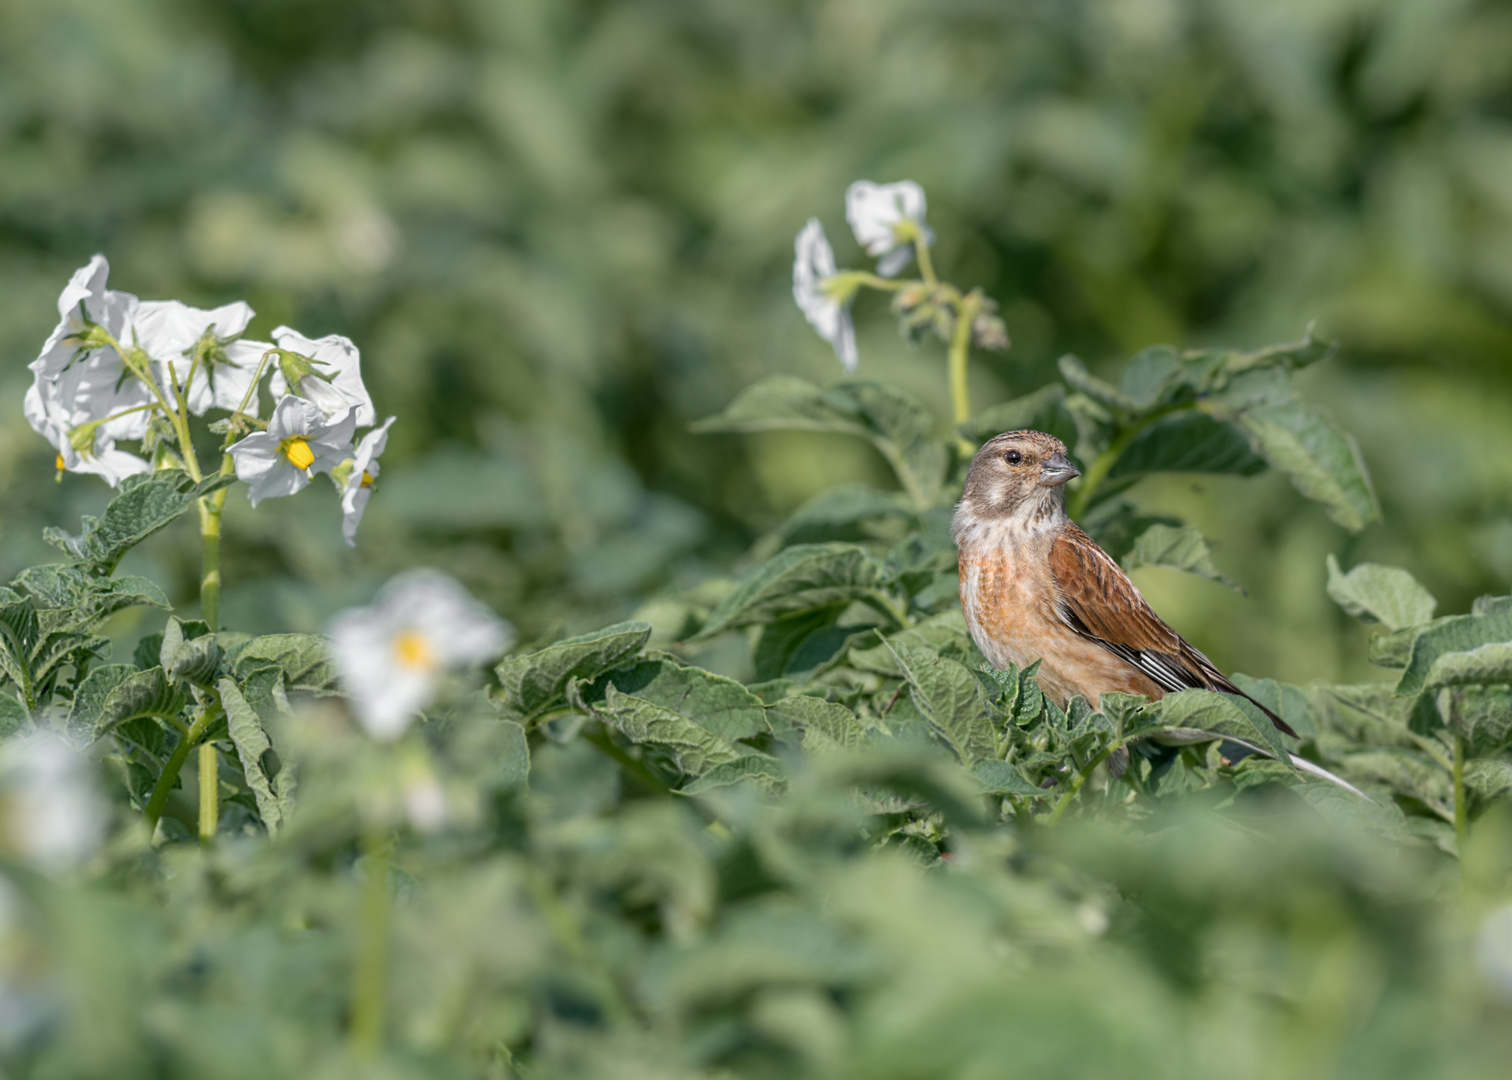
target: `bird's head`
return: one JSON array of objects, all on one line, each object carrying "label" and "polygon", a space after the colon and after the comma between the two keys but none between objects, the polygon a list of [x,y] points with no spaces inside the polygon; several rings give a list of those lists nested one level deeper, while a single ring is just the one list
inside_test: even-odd
[{"label": "bird's head", "polygon": [[968,515],[977,520],[1016,519],[1028,524],[1042,520],[1053,521],[1064,513],[1064,484],[1081,474],[1067,456],[1065,445],[1057,438],[1038,431],[1020,430],[1000,434],[984,444],[972,460],[957,517]]}]

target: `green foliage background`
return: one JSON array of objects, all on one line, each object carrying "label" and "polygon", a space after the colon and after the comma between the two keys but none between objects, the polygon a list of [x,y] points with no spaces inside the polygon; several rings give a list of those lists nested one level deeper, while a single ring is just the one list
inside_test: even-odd
[{"label": "green foliage background", "polygon": [[[1361,440],[1385,509],[1385,524],[1352,539],[1278,479],[1148,483],[1134,494],[1147,510],[1176,509],[1217,541],[1217,563],[1250,597],[1164,570],[1140,572],[1157,606],[1223,664],[1296,681],[1364,676],[1362,637],[1322,593],[1324,554],[1408,565],[1452,612],[1512,580],[1512,168],[1512,20],[1501,5],[1328,0],[1278,5],[1225,0],[1022,3],[503,2],[10,0],[0,13],[0,572],[41,559],[39,524],[71,525],[106,494],[92,478],[53,484],[46,446],[23,425],[18,404],[61,283],[97,249],[112,257],[114,287],[204,304],[245,295],[257,309],[256,336],[280,323],[357,340],[379,410],[401,416],[357,554],[340,546],[333,501],[319,490],[248,515],[236,496],[228,525],[226,621],[253,630],[309,628],[400,565],[443,563],[532,636],[558,624],[577,630],[629,614],[646,593],[721,569],[809,493],[848,478],[888,483],[885,466],[863,446],[817,435],[693,436],[686,428],[762,375],[785,371],[826,382],[839,372],[787,295],[792,234],[812,214],[845,237],[839,194],[852,178],[917,179],[928,190],[943,266],[1002,301],[1014,349],[973,360],[976,407],[1042,386],[1068,349],[1108,372],[1146,343],[1256,345],[1295,338],[1310,320],[1345,349],[1306,389]],[[948,414],[939,356],[900,341],[877,300],[859,310],[863,374],[900,385]],[[195,555],[188,532],[161,537],[137,560],[191,598]],[[841,263],[862,259],[844,237]]]}]

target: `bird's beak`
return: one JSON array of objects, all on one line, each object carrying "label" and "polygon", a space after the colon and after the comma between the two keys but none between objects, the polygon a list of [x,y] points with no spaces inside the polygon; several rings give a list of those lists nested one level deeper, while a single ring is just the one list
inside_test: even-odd
[{"label": "bird's beak", "polygon": [[1064,453],[1056,452],[1042,463],[1040,477],[1038,483],[1042,486],[1053,487],[1062,485],[1081,474]]}]

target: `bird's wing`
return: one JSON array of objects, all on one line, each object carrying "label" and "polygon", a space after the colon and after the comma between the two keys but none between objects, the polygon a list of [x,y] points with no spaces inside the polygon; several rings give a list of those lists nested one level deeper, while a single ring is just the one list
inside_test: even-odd
[{"label": "bird's wing", "polygon": [[[1094,641],[1135,667],[1168,693],[1192,688],[1219,691],[1250,698],[1229,681],[1208,659],[1159,618],[1114,560],[1077,526],[1069,522],[1050,548],[1050,569],[1060,593],[1057,612],[1071,629]],[[1295,736],[1294,730],[1263,704],[1255,702],[1282,732]]]}]

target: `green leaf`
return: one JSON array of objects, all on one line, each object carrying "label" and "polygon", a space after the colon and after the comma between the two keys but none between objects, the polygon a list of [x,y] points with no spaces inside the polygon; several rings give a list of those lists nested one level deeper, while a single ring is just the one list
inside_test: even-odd
[{"label": "green leaf", "polygon": [[[598,685],[680,712],[719,737],[730,741],[753,737],[770,732],[764,703],[741,683],[680,661],[670,655],[655,653],[630,667],[610,672],[599,680]],[[597,686],[590,696],[597,697]]]},{"label": "green leaf", "polygon": [[998,757],[997,737],[980,681],[972,671],[959,662],[905,646],[892,646],[909,686],[913,702],[939,736],[950,745],[964,765]]},{"label": "green leaf", "polygon": [[933,506],[941,491],[948,454],[945,442],[932,434],[935,426],[934,416],[916,401],[896,389],[867,381],[844,381],[825,390],[792,376],[773,376],[747,389],[724,412],[691,425],[694,432],[752,432],[783,429],[845,433],[868,439],[887,460],[919,510]]},{"label": "green leaf", "polygon": [[1478,649],[1481,645],[1512,642],[1512,597],[1502,597],[1481,607],[1481,613],[1446,618],[1423,630],[1413,642],[1409,661],[1394,691],[1399,695],[1416,694],[1424,688],[1429,674],[1439,657],[1449,653],[1463,653]]},{"label": "green leaf", "polygon": [[1168,345],[1153,345],[1144,349],[1131,358],[1120,375],[1119,390],[1132,401],[1139,410],[1147,409],[1161,399],[1165,390],[1176,383],[1181,372],[1181,362],[1175,349]]},{"label": "green leaf", "polygon": [[160,662],[170,679],[182,679],[206,688],[214,681],[223,654],[214,635],[207,632],[193,633],[205,624],[186,628],[176,617],[170,617],[165,628],[160,654]]},{"label": "green leaf", "polygon": [[1334,343],[1317,341],[1312,337],[1310,324],[1304,337],[1298,341],[1270,346],[1249,352],[1230,351],[1223,354],[1224,369],[1232,375],[1252,370],[1278,367],[1285,370],[1296,370],[1319,362],[1333,355],[1337,347]]},{"label": "green leaf", "polygon": [[1465,785],[1482,803],[1512,793],[1512,764],[1498,760],[1482,758],[1468,762],[1465,767],[1464,778]]},{"label": "green leaf", "polygon": [[834,621],[846,608],[838,606],[776,619],[763,626],[754,653],[757,680],[766,681],[788,675],[798,680],[811,679],[840,659],[850,641],[860,634],[872,636],[871,626],[838,626]]},{"label": "green leaf", "polygon": [[33,721],[24,704],[11,694],[0,693],[0,742],[33,729]]},{"label": "green leaf", "polygon": [[1153,473],[1180,472],[1250,476],[1263,472],[1267,467],[1266,461],[1256,453],[1243,433],[1230,424],[1198,411],[1188,410],[1175,413],[1145,428],[1130,441],[1108,472],[1107,482],[1130,482]]},{"label": "green leaf", "polygon": [[304,691],[320,695],[337,693],[337,675],[327,639],[317,635],[291,633],[267,635],[252,638],[234,650],[229,658],[236,678],[245,681],[252,671],[262,667],[275,666],[282,670],[285,688],[290,691]]},{"label": "green leaf", "polygon": [[161,470],[125,478],[120,485],[120,492],[107,506],[101,518],[83,517],[83,531],[76,537],[50,527],[43,537],[95,573],[108,574],[128,550],[169,524],[193,506],[196,500],[234,482],[235,476],[212,476],[197,484],[184,472],[177,470]]},{"label": "green leaf", "polygon": [[515,713],[527,719],[536,717],[562,701],[567,685],[573,681],[590,681],[640,653],[653,629],[648,622],[624,622],[581,636],[562,640],[536,652],[507,658],[498,664],[495,669],[506,696],[506,705]]},{"label": "green leaf", "polygon": [[1467,651],[1440,654],[1433,662],[1424,681],[1424,689],[1429,690],[1457,686],[1512,683],[1512,641],[1483,645]]},{"label": "green leaf", "polygon": [[1381,512],[1366,468],[1354,438],[1335,427],[1317,406],[1294,401],[1240,411],[1235,421],[1249,436],[1253,448],[1274,468],[1286,474],[1301,494],[1322,504],[1335,522],[1355,532],[1381,519]]},{"label": "green leaf", "polygon": [[786,774],[781,761],[768,755],[751,753],[732,761],[715,765],[679,790],[684,795],[696,795],[716,788],[730,786],[747,780],[754,781],[762,790],[769,791],[779,790],[786,784]]},{"label": "green leaf", "polygon": [[215,683],[226,715],[229,735],[237,751],[245,779],[254,796],[259,814],[271,837],[276,835],[284,821],[283,808],[262,763],[263,757],[272,747],[258,714],[246,700],[234,681],[228,678],[222,678]]},{"label": "green leaf", "polygon": [[105,697],[94,725],[91,741],[102,736],[118,725],[140,718],[150,717],[168,721],[176,720],[187,703],[185,695],[176,682],[170,681],[160,666],[145,671],[133,672],[119,682]]},{"label": "green leaf", "polygon": [[83,748],[95,740],[102,713],[110,696],[125,680],[138,672],[133,665],[103,665],[92,670],[78,686],[64,730],[65,736],[76,747]]},{"label": "green leaf", "polygon": [[1125,568],[1131,570],[1146,566],[1165,567],[1179,570],[1223,584],[1241,593],[1243,589],[1218,571],[1212,560],[1210,548],[1199,530],[1192,526],[1173,527],[1165,524],[1156,524],[1151,526],[1136,539],[1132,548],[1123,558]]},{"label": "green leaf", "polygon": [[1161,722],[1169,727],[1193,729],[1258,741],[1272,751],[1279,761],[1290,765],[1291,759],[1276,727],[1254,704],[1239,696],[1193,689],[1167,695],[1161,699]]},{"label": "green leaf", "polygon": [[858,545],[831,543],[792,546],[779,553],[749,576],[716,607],[695,639],[706,638],[728,630],[788,614],[810,611],[874,597],[887,579],[886,567]]},{"label": "green leaf", "polygon": [[1039,659],[1023,668],[1011,663],[1006,671],[991,667],[980,668],[979,672],[995,690],[995,704],[1005,720],[1019,727],[1026,727],[1039,717],[1045,707],[1045,698],[1037,683],[1036,675],[1041,663]]},{"label": "green leaf", "polygon": [[15,581],[30,594],[38,608],[60,610],[55,625],[59,628],[89,629],[120,611],[133,606],[146,605],[166,608],[170,606],[161,590],[147,578],[128,576],[112,579],[82,570],[77,566],[66,564],[46,564],[25,569]]},{"label": "green leaf", "polygon": [[901,677],[902,672],[892,646],[924,649],[934,653],[965,657],[972,646],[963,611],[957,606],[887,636],[883,643],[863,648],[864,640],[850,650],[849,665],[860,670]]},{"label": "green leaf", "polygon": [[978,444],[1006,431],[1023,430],[1037,430],[1057,437],[1069,448],[1075,448],[1079,434],[1074,417],[1064,404],[1066,393],[1064,385],[1052,383],[1030,394],[991,407],[959,426],[958,431],[964,437]]},{"label": "green leaf", "polygon": [[530,770],[530,755],[528,737],[523,726],[514,720],[506,719],[499,721],[504,731],[503,748],[504,752],[500,760],[499,779],[501,786],[508,788],[524,788],[528,786]]},{"label": "green leaf", "polygon": [[[1490,686],[1466,686],[1455,690],[1449,695],[1447,725],[1465,741],[1467,754],[1472,757],[1486,757],[1504,752],[1512,738],[1512,689],[1505,685]],[[1437,703],[1441,709],[1445,702]]]},{"label": "green leaf", "polygon": [[805,752],[816,753],[858,750],[870,742],[866,729],[852,711],[844,705],[813,696],[799,695],[782,699],[769,707],[769,712],[777,714],[788,721],[802,733],[802,745]]},{"label": "green leaf", "polygon": [[686,775],[697,777],[715,766],[736,761],[746,755],[705,727],[681,712],[632,695],[622,693],[610,683],[603,703],[597,711],[613,726],[633,742],[640,744],[654,744],[669,753],[680,770]]},{"label": "green leaf", "polygon": [[977,761],[970,769],[971,776],[982,785],[983,794],[998,795],[1042,796],[1046,792],[1029,780],[1013,765],[1007,762],[994,759]]},{"label": "green leaf", "polygon": [[1070,387],[1111,410],[1133,413],[1139,411],[1139,405],[1134,399],[1115,386],[1090,374],[1084,363],[1076,356],[1068,354],[1060,358],[1058,365],[1062,377]]},{"label": "green leaf", "polygon": [[768,556],[783,547],[796,543],[869,539],[876,533],[876,524],[889,520],[915,521],[918,515],[904,495],[897,492],[886,492],[862,485],[841,485],[821,492],[803,504],[777,529],[762,541]]},{"label": "green leaf", "polygon": [[1328,575],[1327,594],[1350,615],[1367,623],[1381,623],[1391,631],[1420,626],[1432,620],[1437,601],[1405,569],[1380,564],[1361,563],[1346,574],[1342,572],[1334,555],[1328,554],[1326,562]]}]

